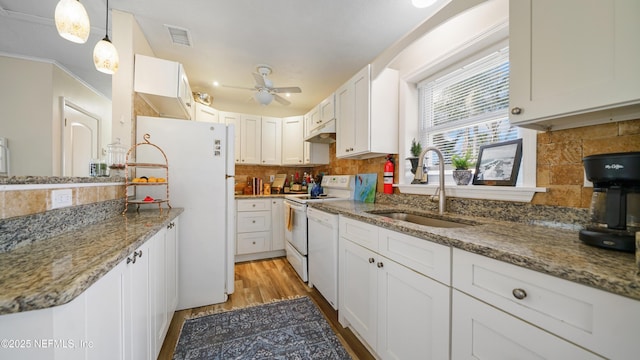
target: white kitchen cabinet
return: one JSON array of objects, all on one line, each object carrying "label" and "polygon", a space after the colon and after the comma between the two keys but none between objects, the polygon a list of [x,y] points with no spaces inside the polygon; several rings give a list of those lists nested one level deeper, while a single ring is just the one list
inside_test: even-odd
[{"label": "white kitchen cabinet", "polygon": [[271,212],[272,234],[272,239],[271,250],[285,250],[284,211],[283,198],[271,198]]},{"label": "white kitchen cabinet", "polygon": [[[449,286],[424,275],[419,271],[436,274],[446,274],[450,265],[450,251],[448,247],[393,232],[340,216],[339,319],[341,324],[351,326],[382,359],[420,358],[425,359],[445,359],[449,357]],[[385,252],[395,255],[398,259],[412,259],[406,262],[396,262],[381,254]],[[434,260],[434,255],[444,258]],[[417,270],[415,264],[420,264]]]},{"label": "white kitchen cabinet", "polygon": [[[459,297],[453,304],[453,353],[467,359],[475,350],[495,346],[492,339],[505,331],[509,334],[504,340],[511,343],[510,348],[529,349],[530,353],[552,354],[544,357],[562,359],[587,357],[565,355],[579,350],[579,346],[605,358],[618,359],[628,359],[637,357],[637,335],[640,331],[640,323],[637,316],[640,312],[640,302],[610,293],[461,250],[453,249],[453,287],[473,297],[469,299]],[[487,307],[498,308],[496,318],[485,313]],[[473,307],[461,308],[456,301],[475,302]],[[481,358],[494,359],[490,355]],[[567,347],[565,343],[576,344]]]},{"label": "white kitchen cabinet", "polygon": [[284,218],[283,199],[279,198],[252,198],[248,199],[236,199],[236,254],[235,258],[236,262],[261,259],[281,256],[285,256],[284,247]]},{"label": "white kitchen cabinet", "polygon": [[241,133],[240,146],[240,164],[261,164],[261,150],[262,146],[261,142],[262,136],[262,121],[260,116],[242,114],[241,118],[240,135]]},{"label": "white kitchen cabinet", "polygon": [[136,54],[135,59],[134,82],[134,91],[138,92],[161,116],[182,119],[191,119],[194,111],[194,101],[188,79],[183,67],[181,63],[158,58]]},{"label": "white kitchen cabinet", "polygon": [[547,359],[603,359],[603,358],[540,329],[456,290],[452,294],[453,301],[452,360],[473,359],[483,360],[518,359],[526,360]]},{"label": "white kitchen cabinet", "polygon": [[311,135],[311,131],[319,126],[318,121],[319,123],[319,117],[320,115],[319,110],[319,106],[315,105],[307,114],[304,115],[304,139]]},{"label": "white kitchen cabinet", "polygon": [[303,138],[304,128],[304,117],[302,116],[284,117],[282,124],[283,129],[282,146],[282,165],[302,165],[304,160],[304,142]]},{"label": "white kitchen cabinet", "polygon": [[217,123],[221,122],[220,119],[220,115],[218,110],[198,102],[195,102],[195,114],[194,119],[195,121],[206,122]]},{"label": "white kitchen cabinet", "polygon": [[[0,316],[0,336],[7,339],[31,340],[31,349],[10,349],[0,348],[0,358],[25,359],[136,359],[156,359],[177,303],[172,297],[177,298],[176,278],[177,264],[177,236],[174,228],[160,231],[69,303],[49,308]],[[45,341],[44,345],[36,346],[32,341]],[[174,282],[170,281],[171,271],[174,271]],[[163,257],[156,258],[161,252]],[[177,217],[171,223],[177,223]]]},{"label": "white kitchen cabinet", "polygon": [[371,66],[367,65],[336,91],[336,103],[337,135],[336,154],[338,158],[356,158],[361,159],[398,153],[398,71],[391,69],[386,69],[379,74],[377,78],[371,80]]},{"label": "white kitchen cabinet", "polygon": [[335,119],[335,92],[321,102],[318,107],[319,111],[319,125],[325,124],[327,122]]},{"label": "white kitchen cabinet", "polygon": [[[167,295],[166,306],[167,318],[170,323],[178,303],[178,280],[179,276],[178,267],[179,250],[178,243],[178,238],[179,218],[176,218],[167,225],[167,230],[165,234],[165,243],[166,249],[165,253],[166,259],[166,297]],[[168,328],[165,331],[165,336]]]},{"label": "white kitchen cabinet", "polygon": [[303,140],[303,136],[305,125],[303,116],[284,117],[282,125],[283,129],[282,146],[282,165],[312,165],[329,164],[329,144],[315,143],[307,142]]},{"label": "white kitchen cabinet", "polygon": [[611,0],[595,1],[571,0],[562,1],[546,0],[511,0],[509,5],[510,55],[510,121],[516,125],[540,129],[558,129],[591,125],[613,121],[640,118],[640,74],[640,42],[636,39],[640,31],[640,2],[633,0]]},{"label": "white kitchen cabinet", "polygon": [[262,165],[281,165],[282,159],[282,118],[266,117],[262,117],[261,124],[261,149],[260,156]]},{"label": "white kitchen cabinet", "polygon": [[150,256],[154,256],[149,252],[149,242],[156,239],[152,238],[140,247],[125,260],[126,265],[125,269],[124,294],[125,307],[126,311],[125,316],[125,348],[128,359],[152,359],[152,353],[151,345],[153,336],[151,326],[151,315],[155,307],[155,302],[151,295],[154,289],[151,289],[149,261]]},{"label": "white kitchen cabinet", "polygon": [[234,156],[236,164],[241,164],[241,147],[242,135],[241,118],[241,114],[237,113],[230,112],[226,112],[220,111],[219,116],[220,123],[228,125],[232,124],[235,128],[234,149]]}]

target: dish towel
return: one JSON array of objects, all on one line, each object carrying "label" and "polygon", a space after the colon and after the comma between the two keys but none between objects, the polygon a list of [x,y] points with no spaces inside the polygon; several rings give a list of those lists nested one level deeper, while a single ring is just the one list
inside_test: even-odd
[{"label": "dish towel", "polygon": [[293,210],[289,204],[285,203],[285,220],[286,230],[290,232],[291,232],[293,227],[293,218],[294,214]]}]

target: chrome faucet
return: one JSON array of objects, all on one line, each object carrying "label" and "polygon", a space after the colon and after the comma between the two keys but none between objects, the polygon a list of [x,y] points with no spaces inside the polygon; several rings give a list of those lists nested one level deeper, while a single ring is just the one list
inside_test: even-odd
[{"label": "chrome faucet", "polygon": [[446,200],[444,180],[444,157],[441,151],[435,147],[426,147],[421,153],[418,160],[418,163],[413,183],[422,183],[424,177],[423,164],[425,155],[429,151],[434,151],[438,155],[439,161],[439,186],[436,190],[436,195],[440,194],[439,195],[439,214],[443,214],[445,212],[446,204]]}]

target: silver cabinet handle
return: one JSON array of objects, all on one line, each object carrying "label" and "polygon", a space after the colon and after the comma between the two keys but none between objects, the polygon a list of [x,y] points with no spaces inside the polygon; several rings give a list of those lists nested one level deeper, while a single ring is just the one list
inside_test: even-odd
[{"label": "silver cabinet handle", "polygon": [[525,290],[524,289],[516,288],[517,289],[513,289],[512,293],[515,298],[519,300],[522,300],[527,297],[527,294]]},{"label": "silver cabinet handle", "polygon": [[516,115],[520,115],[523,111],[523,109],[519,107],[515,107],[511,109],[511,114]]},{"label": "silver cabinet handle", "polygon": [[378,262],[377,265],[378,268],[383,268],[383,266],[384,266],[382,262]]},{"label": "silver cabinet handle", "polygon": [[135,257],[132,259],[131,257],[127,257],[127,259],[126,264],[135,263]]},{"label": "silver cabinet handle", "polygon": [[374,258],[370,258],[368,259],[369,263],[374,263],[375,261],[375,259]]}]

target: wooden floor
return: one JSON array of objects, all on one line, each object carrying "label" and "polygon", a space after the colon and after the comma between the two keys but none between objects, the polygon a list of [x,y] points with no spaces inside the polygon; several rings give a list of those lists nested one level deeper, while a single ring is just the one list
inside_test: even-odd
[{"label": "wooden floor", "polygon": [[186,318],[194,314],[239,308],[254,304],[266,303],[271,301],[304,295],[308,296],[319,306],[342,343],[354,359],[374,359],[367,350],[349,329],[342,328],[337,319],[337,313],[316,289],[312,289],[302,282],[285,258],[276,258],[235,264],[235,291],[225,303],[178,311],[174,315],[158,359],[171,359],[183,324]]}]

